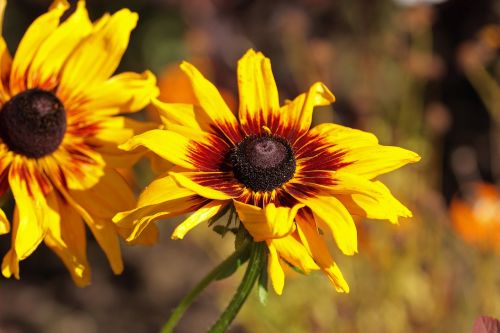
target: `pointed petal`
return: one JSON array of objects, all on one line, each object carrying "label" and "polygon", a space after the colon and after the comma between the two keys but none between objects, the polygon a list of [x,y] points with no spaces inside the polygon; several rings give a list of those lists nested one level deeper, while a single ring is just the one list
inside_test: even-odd
[{"label": "pointed petal", "polygon": [[226,200],[231,199],[234,197],[220,190],[219,190],[214,187],[201,185],[195,181],[190,176],[196,173],[179,173],[170,171],[169,173],[179,185],[190,190],[195,193],[205,198],[217,200]]},{"label": "pointed petal", "polygon": [[340,250],[347,255],[354,255],[357,251],[357,231],[352,217],[349,212],[338,199],[332,196],[325,195],[321,193],[308,197],[303,197],[297,196],[296,198],[298,201],[303,203],[311,209],[318,223],[330,230]]},{"label": "pointed petal", "polygon": [[316,126],[309,131],[310,136],[318,136],[323,138],[329,142],[340,147],[340,149],[352,149],[361,147],[377,145],[378,141],[377,137],[371,133],[356,129],[355,129],[340,125],[331,123],[324,123]]},{"label": "pointed petal", "polygon": [[228,202],[226,201],[213,200],[208,203],[204,206],[200,208],[186,219],[180,224],[175,229],[171,236],[172,239],[183,239],[186,234],[195,227],[200,224],[207,221],[211,218],[216,215],[226,206]]},{"label": "pointed petal", "polygon": [[2,235],[10,232],[10,224],[3,210],[1,208],[0,211],[0,235]]},{"label": "pointed petal", "polygon": [[12,63],[12,69],[10,79],[10,90],[12,96],[26,89],[26,74],[39,48],[58,27],[60,18],[69,7],[68,1],[55,1],[47,13],[40,16],[33,22],[25,33],[18,47]]},{"label": "pointed petal", "polygon": [[314,261],[310,254],[307,250],[296,238],[291,235],[285,237],[273,239],[270,241],[277,251],[279,256],[294,266],[299,268],[306,273],[316,270],[321,269]]},{"label": "pointed petal", "polygon": [[41,88],[47,90],[53,90],[59,83],[59,73],[65,62],[75,48],[92,30],[92,23],[90,22],[84,1],[79,1],[75,12],[43,41],[33,58],[27,74],[27,88]]},{"label": "pointed petal", "polygon": [[103,82],[95,85],[90,89],[85,92],[85,101],[79,108],[78,112],[81,112],[90,114],[98,112],[99,115],[107,115],[105,116],[135,112],[141,110],[150,103],[152,98],[157,96],[159,91],[156,85],[156,78],[153,73],[149,71],[141,73],[127,72],[118,74]]},{"label": "pointed petal", "polygon": [[326,274],[333,285],[338,292],[349,292],[349,287],[337,265],[331,255],[326,242],[320,234],[314,222],[303,218],[301,214],[299,214],[296,219],[297,223],[297,231],[302,243],[312,256],[315,261]]},{"label": "pointed petal", "polygon": [[54,251],[61,259],[71,274],[73,280],[77,286],[82,287],[90,284],[90,269],[86,253],[86,233],[84,224],[78,213],[69,205],[63,203],[59,205],[59,211],[62,218],[60,222],[49,221],[47,234],[44,240],[46,245]]},{"label": "pointed petal", "polygon": [[387,219],[393,223],[397,223],[399,217],[412,217],[411,211],[395,198],[387,187],[379,181],[371,181],[363,177],[343,172],[335,173],[336,184],[330,187],[331,192],[335,194],[343,203],[351,213],[356,215],[374,219]]},{"label": "pointed petal", "polygon": [[263,209],[256,206],[247,204],[234,200],[234,204],[239,217],[246,229],[252,236],[256,242],[257,242],[269,239],[285,237],[295,230],[294,219],[298,210],[305,206],[302,204],[298,204],[291,208],[289,207],[277,207],[272,203],[266,205]]},{"label": "pointed petal", "polygon": [[238,130],[238,121],[225,102],[216,87],[206,79],[204,77],[194,66],[186,62],[182,62],[181,69],[189,76],[195,94],[202,109],[211,123],[211,125],[219,129],[231,142],[236,143],[242,139],[241,135]]},{"label": "pointed petal", "polygon": [[238,81],[240,105],[239,112],[239,116],[242,127],[246,134],[256,134],[261,132],[262,126],[266,126],[272,129],[278,124],[279,118],[279,101],[278,92],[272,71],[270,60],[261,53],[250,49],[238,62]]},{"label": "pointed petal", "polygon": [[10,99],[10,92],[9,79],[11,70],[12,60],[4,38],[0,36],[0,103],[4,104],[6,102]]},{"label": "pointed petal", "polygon": [[10,249],[4,257],[2,263],[2,275],[7,278],[9,278],[12,276],[19,280],[20,277],[19,272],[19,260],[14,250],[15,249]]},{"label": "pointed petal", "polygon": [[193,163],[188,156],[189,152],[190,143],[189,139],[175,132],[159,129],[155,129],[135,136],[126,142],[120,145],[119,148],[130,151],[140,146],[143,146],[165,159],[176,165],[190,169],[195,169]]},{"label": "pointed petal", "polygon": [[315,82],[310,88],[309,91],[298,96],[291,102],[283,106],[280,110],[280,121],[283,125],[279,129],[278,134],[288,137],[293,142],[309,130],[312,122],[312,115],[314,107],[329,105],[335,101],[335,97],[325,85],[319,82]]},{"label": "pointed petal", "polygon": [[414,152],[395,146],[389,146],[375,145],[373,146],[361,147],[348,150],[344,158],[345,163],[349,163],[348,165],[342,168],[342,171],[360,175],[372,179],[379,175],[384,174],[399,168],[409,163],[414,163],[420,161],[420,156]]},{"label": "pointed petal", "polygon": [[208,118],[202,119],[204,112],[199,112],[195,106],[191,104],[173,103],[165,103],[155,98],[154,97],[152,104],[158,112],[163,124],[168,128],[171,125],[178,125],[199,130],[209,131],[210,130],[208,126],[202,126],[207,123]]},{"label": "pointed petal", "polygon": [[269,251],[268,262],[268,268],[267,266],[269,276],[274,290],[275,290],[276,294],[281,295],[284,287],[285,277],[284,271],[278,254],[276,249],[270,240],[267,243]]},{"label": "pointed petal", "polygon": [[105,17],[95,25],[93,33],[80,43],[68,59],[62,71],[61,76],[60,85],[57,93],[69,106],[73,102],[75,98],[97,83],[107,80],[116,69],[128,45],[131,31],[135,28],[138,19],[138,15],[129,11],[128,9],[123,9],[109,17]]},{"label": "pointed petal", "polygon": [[87,224],[95,238],[97,242],[104,252],[106,256],[114,274],[120,274],[123,270],[123,263],[122,259],[120,246],[119,242],[116,228],[111,221],[97,218],[96,217],[92,223],[87,223]]}]

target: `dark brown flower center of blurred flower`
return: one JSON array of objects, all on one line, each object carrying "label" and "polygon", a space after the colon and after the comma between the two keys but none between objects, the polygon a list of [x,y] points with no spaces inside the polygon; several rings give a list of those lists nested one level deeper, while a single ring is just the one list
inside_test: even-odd
[{"label": "dark brown flower center of blurred flower", "polygon": [[66,131],[66,114],[63,104],[53,93],[38,89],[31,89],[20,93],[9,100],[2,108],[0,114],[0,135],[2,139],[11,151],[33,158],[39,158],[47,155],[53,152],[58,148],[62,141]]},{"label": "dark brown flower center of blurred flower", "polygon": [[247,137],[232,149],[230,153],[230,159],[235,177],[247,187],[255,191],[271,191],[281,186],[293,177],[296,166],[293,150],[288,142],[283,138],[266,134],[261,136],[252,135]]}]

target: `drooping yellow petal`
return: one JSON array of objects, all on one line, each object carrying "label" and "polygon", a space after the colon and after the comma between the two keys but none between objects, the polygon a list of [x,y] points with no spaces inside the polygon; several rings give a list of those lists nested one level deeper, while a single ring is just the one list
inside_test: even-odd
[{"label": "drooping yellow petal", "polygon": [[291,130],[298,133],[304,133],[309,130],[312,120],[312,115],[314,107],[328,105],[335,101],[335,97],[325,85],[319,82],[315,82],[310,88],[308,92],[300,95],[280,109],[280,120],[282,132]]},{"label": "drooping yellow petal", "polygon": [[114,274],[120,274],[123,270],[123,263],[119,241],[116,228],[114,224],[110,220],[106,219],[95,218],[92,223],[87,223],[93,235],[97,242],[104,252],[106,256]]},{"label": "drooping yellow petal", "polygon": [[235,144],[242,137],[237,131],[238,126],[239,126],[236,118],[223,99],[216,87],[211,83],[192,65],[186,62],[182,62],[181,69],[189,76],[195,94],[202,109],[213,126],[219,128],[223,134],[231,141]]},{"label": "drooping yellow petal", "polygon": [[390,146],[375,145],[363,147],[348,149],[344,158],[344,162],[350,164],[342,168],[343,171],[363,176],[371,179],[399,168],[409,163],[414,163],[420,161],[420,156],[414,152],[395,146]]},{"label": "drooping yellow petal", "polygon": [[25,33],[18,47],[12,63],[12,69],[10,79],[10,89],[11,95],[15,95],[21,91],[26,90],[26,75],[35,55],[37,54],[39,48],[58,27],[60,18],[69,7],[68,1],[55,1],[48,12],[40,16],[33,22]]},{"label": "drooping yellow petal", "polygon": [[41,88],[47,90],[51,90],[57,87],[59,79],[59,73],[65,62],[74,49],[92,30],[92,23],[90,22],[84,1],[79,1],[75,12],[43,41],[33,58],[28,70],[27,77],[27,88]]},{"label": "drooping yellow petal", "polygon": [[19,260],[14,250],[14,249],[11,248],[6,254],[3,259],[2,264],[2,275],[7,278],[9,278],[12,276],[19,280],[20,277],[19,272]]},{"label": "drooping yellow petal", "polygon": [[45,236],[48,220],[59,221],[59,215],[57,212],[57,207],[53,206],[57,204],[52,195],[45,194],[52,191],[48,182],[44,175],[34,170],[33,162],[24,157],[16,156],[12,163],[8,176],[10,188],[16,202],[16,206],[18,213],[18,220],[14,219],[12,234],[12,246],[19,260],[23,260],[33,252]]},{"label": "drooping yellow petal", "polygon": [[301,204],[294,205],[292,208],[288,207],[276,207],[272,202],[263,208],[247,204],[234,200],[234,204],[239,217],[248,232],[252,235],[253,239],[257,242],[269,239],[285,237],[295,230],[294,219],[298,210],[305,206]]},{"label": "drooping yellow petal", "polygon": [[291,235],[281,238],[275,238],[270,241],[275,248],[279,256],[294,266],[300,268],[303,272],[308,273],[314,270],[321,269],[314,261],[310,254],[304,246],[296,238]]},{"label": "drooping yellow petal", "polygon": [[170,171],[169,173],[173,178],[180,186],[184,187],[201,196],[208,199],[221,200],[228,200],[233,198],[233,197],[223,192],[212,187],[206,186],[201,185],[191,179],[190,175],[195,173],[188,173],[190,172],[182,173]]},{"label": "drooping yellow petal", "polygon": [[86,101],[80,106],[78,112],[91,115],[94,113],[104,116],[135,112],[141,110],[150,103],[151,99],[160,93],[156,85],[156,78],[153,73],[149,71],[141,73],[127,72],[116,75],[101,83],[96,84],[88,88],[84,93]]},{"label": "drooping yellow petal", "polygon": [[3,210],[1,208],[0,210],[0,235],[10,232],[10,224]]},{"label": "drooping yellow petal", "polygon": [[172,239],[183,239],[186,234],[195,227],[200,224],[207,221],[211,218],[219,213],[228,203],[227,201],[223,201],[213,200],[208,203],[204,206],[200,208],[181,223],[175,229],[171,236]]},{"label": "drooping yellow petal", "polygon": [[130,151],[140,146],[144,146],[161,157],[169,161],[174,164],[190,169],[194,169],[195,168],[188,157],[188,150],[190,146],[190,140],[176,132],[158,129],[148,131],[134,137],[119,146],[119,148]]},{"label": "drooping yellow petal", "polygon": [[50,220],[48,226],[48,231],[44,239],[46,245],[52,249],[61,259],[69,271],[76,285],[82,287],[90,284],[90,268],[87,260],[86,251],[86,235],[84,223],[79,215],[73,208],[66,204],[59,204],[59,211],[61,218],[60,224]]},{"label": "drooping yellow petal", "polygon": [[302,243],[312,256],[315,261],[326,274],[338,292],[349,292],[349,287],[336,263],[333,259],[329,251],[328,246],[316,227],[314,221],[308,221],[299,214],[296,219],[297,225],[297,231]]},{"label": "drooping yellow petal", "polygon": [[103,19],[95,25],[93,33],[80,43],[68,59],[62,71],[60,85],[57,94],[69,105],[84,92],[88,89],[108,79],[116,69],[128,45],[131,31],[135,28],[138,19],[138,15],[126,9],[122,9],[111,16]]},{"label": "drooping yellow petal", "polygon": [[274,290],[275,290],[276,294],[281,295],[284,287],[285,277],[284,271],[280,261],[280,259],[276,249],[270,239],[265,243],[267,243],[269,251],[268,261],[268,265],[267,270]]},{"label": "drooping yellow petal", "polygon": [[318,194],[307,198],[297,197],[296,199],[303,203],[311,209],[318,222],[330,230],[340,250],[347,255],[354,255],[357,251],[357,231],[352,217],[349,212],[338,199],[330,195]]},{"label": "drooping yellow petal", "polygon": [[237,70],[239,93],[239,117],[243,130],[248,134],[255,134],[260,132],[263,126],[271,127],[271,123],[279,121],[279,98],[277,88],[272,71],[270,60],[261,53],[250,49],[238,62],[238,70]]}]

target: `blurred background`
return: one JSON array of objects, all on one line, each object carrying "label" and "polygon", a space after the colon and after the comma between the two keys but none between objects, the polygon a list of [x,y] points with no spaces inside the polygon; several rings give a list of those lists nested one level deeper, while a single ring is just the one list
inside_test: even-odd
[{"label": "blurred background", "polygon": [[[376,133],[382,144],[401,146],[420,153],[422,161],[382,177],[395,196],[413,210],[415,216],[395,226],[385,222],[358,220],[360,250],[357,256],[346,257],[335,251],[340,266],[351,288],[350,294],[337,294],[320,272],[307,277],[289,271],[283,297],[270,293],[267,306],[260,304],[254,292],[229,332],[336,332],[340,333],[443,332],[470,332],[474,319],[480,315],[500,316],[500,118],[500,2],[496,0],[450,0],[446,1],[388,0],[343,1],[325,0],[155,0],[87,1],[93,19],[127,6],[141,17],[119,71],[152,69],[158,76],[162,101],[187,103],[194,99],[187,80],[177,67],[182,59],[191,61],[218,86],[231,108],[237,110],[236,62],[250,46],[270,57],[282,100],[295,97],[317,80],[325,82],[338,98],[336,104],[316,111],[314,122],[335,122]],[[99,247],[89,238],[89,258],[93,272],[93,284],[81,290],[74,286],[60,259],[42,245],[21,266],[21,281],[0,279],[0,333],[53,332],[156,332],[183,296],[213,267],[233,251],[233,238],[223,238],[201,225],[180,242],[168,238],[178,220],[158,222],[162,231],[159,243],[152,248],[124,247],[125,272],[114,277]],[[216,320],[240,281],[243,269],[234,276],[211,285],[186,313],[175,332],[203,332]],[[12,53],[31,21],[49,8],[50,0],[10,0],[7,7],[4,34]],[[136,165],[135,185],[137,192],[154,177],[147,160]],[[3,257],[10,243],[10,235],[0,236],[0,253]],[[155,118],[154,111],[146,110],[140,117]]]}]

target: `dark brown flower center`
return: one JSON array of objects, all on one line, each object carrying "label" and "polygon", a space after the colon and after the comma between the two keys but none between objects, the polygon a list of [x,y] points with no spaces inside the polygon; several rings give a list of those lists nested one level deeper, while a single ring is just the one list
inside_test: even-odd
[{"label": "dark brown flower center", "polygon": [[20,93],[9,100],[2,108],[0,114],[0,136],[10,150],[28,157],[39,158],[47,155],[55,151],[61,143],[64,137],[66,130],[66,114],[63,104],[53,93],[38,89],[31,89]]},{"label": "dark brown flower center", "polygon": [[232,149],[230,153],[230,159],[235,177],[247,187],[255,191],[271,191],[281,186],[293,177],[296,166],[293,150],[290,145],[285,139],[276,136],[268,135],[257,136],[253,135],[247,137]]}]

